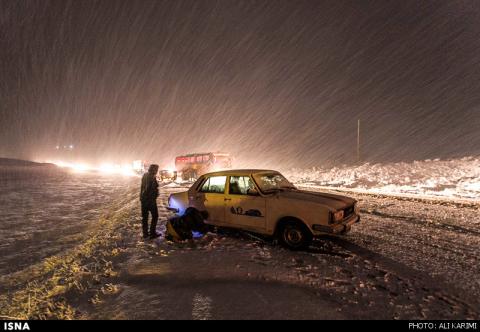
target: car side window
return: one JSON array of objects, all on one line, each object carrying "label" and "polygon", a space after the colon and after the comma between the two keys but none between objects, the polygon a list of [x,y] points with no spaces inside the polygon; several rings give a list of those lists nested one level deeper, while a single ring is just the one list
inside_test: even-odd
[{"label": "car side window", "polygon": [[232,176],[230,177],[229,186],[229,194],[234,195],[248,195],[250,189],[254,189],[255,188],[253,182],[249,176]]},{"label": "car side window", "polygon": [[204,193],[219,193],[223,194],[225,192],[226,176],[212,176],[214,177],[209,177],[204,183],[202,186],[200,191]]}]

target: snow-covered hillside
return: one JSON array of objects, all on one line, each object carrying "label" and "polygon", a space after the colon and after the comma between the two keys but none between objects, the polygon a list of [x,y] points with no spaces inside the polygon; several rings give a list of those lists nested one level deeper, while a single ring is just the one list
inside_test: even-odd
[{"label": "snow-covered hillside", "polygon": [[345,166],[328,169],[318,167],[306,170],[294,169],[287,173],[290,180],[300,186],[317,188],[322,187],[335,187],[375,193],[392,194],[427,197],[438,197],[454,199],[480,200],[480,157],[466,157],[461,159],[441,160],[437,159],[431,160],[382,164],[372,164],[368,163],[357,166]]}]

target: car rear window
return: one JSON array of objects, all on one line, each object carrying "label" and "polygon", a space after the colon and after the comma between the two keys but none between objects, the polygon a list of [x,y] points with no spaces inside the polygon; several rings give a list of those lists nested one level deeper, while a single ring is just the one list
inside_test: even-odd
[{"label": "car rear window", "polygon": [[200,191],[204,193],[221,193],[223,194],[225,192],[226,176],[214,176],[207,178],[207,179],[203,184]]},{"label": "car rear window", "polygon": [[231,176],[230,179],[229,194],[232,195],[248,195],[250,190],[255,188],[254,184],[249,176]]}]

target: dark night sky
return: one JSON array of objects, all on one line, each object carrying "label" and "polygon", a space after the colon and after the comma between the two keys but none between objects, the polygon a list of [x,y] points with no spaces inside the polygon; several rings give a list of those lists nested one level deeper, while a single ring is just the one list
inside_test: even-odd
[{"label": "dark night sky", "polygon": [[199,151],[228,150],[251,166],[310,166],[355,161],[356,118],[362,119],[362,146],[364,158],[371,161],[390,161],[480,155],[480,1],[209,1],[12,1],[0,0],[0,156],[31,158],[53,158],[56,144],[76,144],[75,158],[91,161],[105,160],[124,161],[141,157],[168,163],[176,154]]}]

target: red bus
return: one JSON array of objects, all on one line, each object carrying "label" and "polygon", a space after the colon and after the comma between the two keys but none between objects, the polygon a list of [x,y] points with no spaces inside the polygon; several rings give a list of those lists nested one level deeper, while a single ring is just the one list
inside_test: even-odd
[{"label": "red bus", "polygon": [[229,169],[232,167],[232,159],[229,153],[215,152],[217,153],[201,153],[189,154],[181,156],[177,156],[175,159],[175,167],[177,171],[182,173],[182,180],[193,180],[206,173],[218,170]]}]

